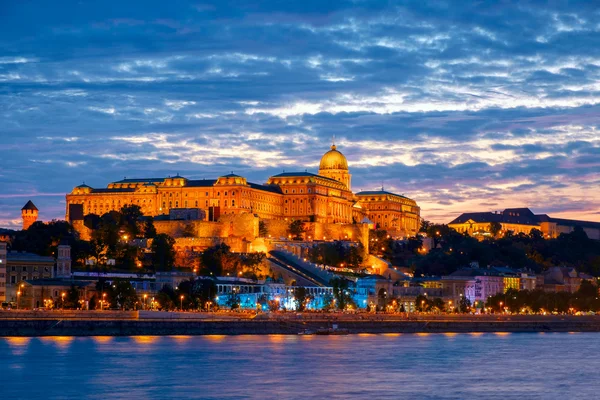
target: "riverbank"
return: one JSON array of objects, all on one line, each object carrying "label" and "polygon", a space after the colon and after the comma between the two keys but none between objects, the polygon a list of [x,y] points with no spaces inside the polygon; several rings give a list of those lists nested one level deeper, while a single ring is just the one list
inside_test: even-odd
[{"label": "riverbank", "polygon": [[297,334],[307,331],[315,331],[334,327],[350,334],[369,333],[373,334],[386,333],[455,333],[478,332],[600,332],[600,317],[544,317],[540,316],[533,318],[481,318],[425,318],[413,320],[385,318],[381,319],[333,318],[280,318],[226,319],[207,318],[203,319],[79,319],[57,318],[35,319],[0,319],[0,336],[100,336],[169,335],[236,335]]}]

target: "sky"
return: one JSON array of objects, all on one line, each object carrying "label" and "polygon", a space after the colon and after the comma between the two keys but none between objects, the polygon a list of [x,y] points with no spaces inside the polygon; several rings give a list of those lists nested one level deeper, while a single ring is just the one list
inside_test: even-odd
[{"label": "sky", "polygon": [[180,175],[193,179],[212,178],[233,172],[259,184],[283,170],[317,172],[320,157],[334,141],[348,159],[354,191],[382,188],[416,199],[426,220],[447,223],[462,212],[501,210],[508,207],[529,207],[535,212],[558,217],[600,221],[600,8],[596,2],[476,1],[411,1],[403,2],[329,1],[219,2],[153,1],[5,1],[0,2],[0,227],[21,228],[20,209],[30,199],[40,208],[40,220],[64,219],[66,194],[83,182],[98,189],[117,179]]}]

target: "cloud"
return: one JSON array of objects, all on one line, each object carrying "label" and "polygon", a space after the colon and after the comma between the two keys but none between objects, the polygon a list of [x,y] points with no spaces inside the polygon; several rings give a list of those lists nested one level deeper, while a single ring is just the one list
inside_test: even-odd
[{"label": "cloud", "polygon": [[[333,138],[349,160],[354,189],[384,186],[417,199],[426,218],[446,223],[459,212],[526,206],[564,216],[598,219],[600,134],[600,50],[599,19],[594,4],[551,3],[543,8],[529,2],[464,2],[457,4],[433,1],[405,4],[358,2],[288,2],[152,5],[114,2],[98,5],[73,1],[59,10],[13,3],[1,16],[0,102],[2,162],[0,166],[0,208],[11,212],[0,216],[0,226],[15,226],[24,198],[32,197],[46,219],[64,217],[64,198],[36,194],[68,192],[82,181],[99,188],[123,176],[167,176],[178,172],[189,177],[210,178],[233,170],[258,183],[283,170],[314,171]],[[135,6],[136,18],[126,17]]]}]

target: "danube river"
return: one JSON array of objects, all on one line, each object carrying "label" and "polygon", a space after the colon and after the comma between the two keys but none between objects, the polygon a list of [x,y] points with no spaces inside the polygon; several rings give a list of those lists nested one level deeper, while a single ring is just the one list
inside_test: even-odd
[{"label": "danube river", "polygon": [[165,399],[169,398],[228,399],[245,398],[280,399],[531,399],[597,398],[600,391],[597,375],[600,365],[600,333],[512,333],[488,334],[401,334],[326,336],[181,336],[0,338],[0,391],[3,399],[27,399],[80,398]]}]

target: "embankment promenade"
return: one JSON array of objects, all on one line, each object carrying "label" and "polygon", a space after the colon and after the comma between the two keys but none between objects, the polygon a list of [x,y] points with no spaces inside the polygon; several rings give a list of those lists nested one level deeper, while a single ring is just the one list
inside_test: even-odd
[{"label": "embankment promenade", "polygon": [[335,327],[350,334],[367,333],[447,333],[486,332],[600,332],[600,316],[483,315],[416,315],[392,314],[288,313],[255,314],[251,313],[190,313],[142,311],[127,312],[111,311],[0,311],[0,336],[121,336],[144,335],[231,335],[254,334],[297,334],[308,331],[315,331]]}]

